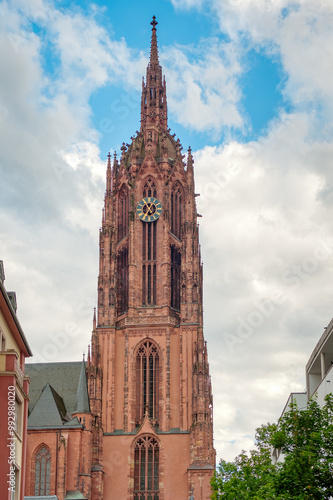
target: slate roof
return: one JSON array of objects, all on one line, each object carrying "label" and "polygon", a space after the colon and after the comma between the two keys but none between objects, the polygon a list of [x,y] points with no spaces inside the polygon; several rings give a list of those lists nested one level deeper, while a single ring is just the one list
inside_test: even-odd
[{"label": "slate roof", "polygon": [[82,361],[79,382],[77,390],[77,395],[76,399],[75,412],[80,413],[90,413],[90,408],[86,376],[85,365],[84,361]]},{"label": "slate roof", "polygon": [[77,390],[80,376],[82,362],[63,362],[59,363],[46,363],[26,364],[25,369],[25,373],[30,377],[31,381],[29,389],[29,395],[30,399],[29,408],[29,414],[36,404],[46,384],[49,383],[52,387],[63,399],[67,411],[71,413],[75,410]]},{"label": "slate roof", "polygon": [[41,394],[29,417],[29,427],[41,427],[39,426],[55,427],[63,425],[66,414],[66,409],[63,400],[48,382],[43,389]]},{"label": "slate roof", "polygon": [[81,362],[45,363],[27,364],[25,372],[31,379],[29,394],[31,400],[29,404],[29,409],[28,428],[46,428],[63,426],[72,427],[82,426],[76,417],[71,418],[74,411],[85,413],[90,412],[84,361]]}]

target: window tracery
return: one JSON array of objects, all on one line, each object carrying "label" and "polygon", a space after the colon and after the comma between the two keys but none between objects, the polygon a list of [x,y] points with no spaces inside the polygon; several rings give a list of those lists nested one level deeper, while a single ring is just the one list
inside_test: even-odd
[{"label": "window tracery", "polygon": [[148,178],[145,183],[143,189],[143,196],[144,198],[149,197],[157,197],[157,193],[156,184],[153,178],[149,177]]},{"label": "window tracery", "polygon": [[45,445],[41,445],[38,449],[35,454],[35,477],[34,496],[44,496],[50,494],[50,482],[51,460],[51,456],[50,449]]},{"label": "window tracery", "polygon": [[157,345],[148,339],[141,343],[137,350],[136,355],[136,422],[140,424],[146,413],[154,424],[158,423],[159,414],[159,351]]},{"label": "window tracery", "polygon": [[141,436],[136,443],[134,451],[134,500],[159,500],[159,445],[157,440],[152,436]]}]

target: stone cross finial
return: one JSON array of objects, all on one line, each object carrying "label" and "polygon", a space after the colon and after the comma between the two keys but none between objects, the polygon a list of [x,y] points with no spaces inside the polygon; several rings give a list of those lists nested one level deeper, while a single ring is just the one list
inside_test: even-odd
[{"label": "stone cross finial", "polygon": [[156,17],[154,14],[152,22],[150,23],[153,27],[153,29],[156,29],[156,25],[159,23],[156,21]]}]

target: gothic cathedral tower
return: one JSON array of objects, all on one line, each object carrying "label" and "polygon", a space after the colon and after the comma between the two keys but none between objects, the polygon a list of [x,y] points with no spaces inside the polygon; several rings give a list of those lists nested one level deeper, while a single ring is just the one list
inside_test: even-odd
[{"label": "gothic cathedral tower", "polygon": [[194,185],[193,160],[190,148],[186,159],[179,141],[171,135],[167,122],[166,84],[159,64],[156,31],[157,22],[153,16],[150,59],[142,86],[141,126],[129,145],[122,144],[120,160],[108,158],[105,202],[100,238],[100,261],[98,283],[98,314],[94,321],[91,356],[88,361],[88,374],[91,409],[94,417],[92,484],[92,500],[188,500],[208,500],[210,496],[210,481],[215,463],[215,451],[213,445],[212,398],[206,343],[203,336],[202,275]]}]

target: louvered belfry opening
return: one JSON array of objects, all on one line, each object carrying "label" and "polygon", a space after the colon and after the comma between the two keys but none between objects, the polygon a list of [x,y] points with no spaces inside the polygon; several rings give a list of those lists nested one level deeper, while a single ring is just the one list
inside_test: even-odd
[{"label": "louvered belfry opening", "polygon": [[171,231],[180,241],[181,237],[181,233],[182,213],[182,192],[180,186],[176,184],[171,194]]},{"label": "louvered belfry opening", "polygon": [[118,296],[117,309],[118,315],[128,310],[128,297],[129,293],[128,284],[129,280],[128,279],[128,248],[124,246],[118,254],[117,259],[117,269],[118,291]]},{"label": "louvered belfry opening", "polygon": [[159,500],[159,446],[157,440],[151,436],[143,436],[138,439],[135,446],[134,453],[134,500]]},{"label": "louvered belfry opening", "polygon": [[177,310],[180,310],[180,284],[181,262],[181,255],[179,251],[175,247],[171,246],[171,303],[171,307]]},{"label": "louvered belfry opening", "polygon": [[154,425],[158,424],[159,414],[159,355],[158,348],[155,343],[154,343],[148,339],[141,343],[137,351],[136,358],[136,421],[139,426],[143,419],[146,413]]},{"label": "louvered belfry opening", "polygon": [[[157,269],[156,265],[157,253],[157,225],[158,221],[147,223],[142,221],[142,262],[143,260],[142,269],[142,304],[148,306],[156,305],[157,301],[156,293],[157,287]],[[153,179],[149,177],[144,185],[143,192],[143,198],[148,198],[152,197],[156,198],[157,194],[156,185]]]},{"label": "louvered belfry opening", "polygon": [[119,194],[118,203],[118,242],[122,240],[128,234],[129,230],[129,198],[127,190],[124,187]]}]

